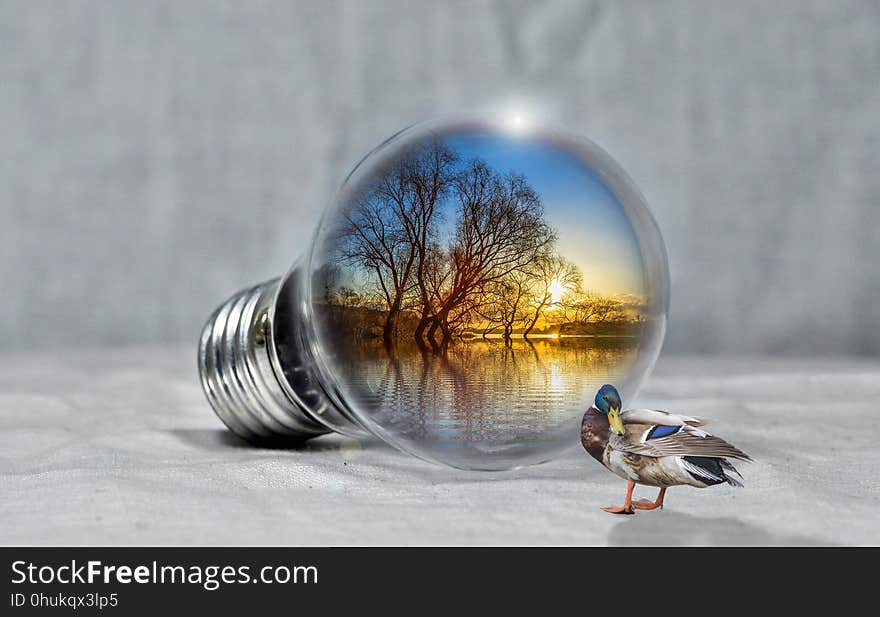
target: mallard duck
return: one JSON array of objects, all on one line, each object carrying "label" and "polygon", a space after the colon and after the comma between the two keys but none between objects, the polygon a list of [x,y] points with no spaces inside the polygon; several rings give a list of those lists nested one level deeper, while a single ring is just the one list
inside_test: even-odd
[{"label": "mallard duck", "polygon": [[[706,421],[698,418],[649,409],[634,409],[621,412],[621,400],[617,389],[607,383],[598,390],[593,404],[584,415],[581,430],[581,443],[588,453],[615,474],[629,482],[623,506],[612,505],[601,509],[607,512],[618,514],[633,514],[635,510],[647,510],[662,509],[666,490],[670,486],[686,485],[701,488],[725,483],[738,487],[744,486],[742,477],[728,459],[751,461],[749,456],[724,440],[701,429]],[[653,502],[646,499],[633,501],[632,496],[635,484],[659,487],[659,494]]]}]

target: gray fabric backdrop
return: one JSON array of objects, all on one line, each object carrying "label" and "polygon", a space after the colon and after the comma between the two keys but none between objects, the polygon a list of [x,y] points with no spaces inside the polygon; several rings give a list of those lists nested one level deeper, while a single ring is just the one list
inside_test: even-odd
[{"label": "gray fabric backdrop", "polygon": [[405,124],[456,108],[524,100],[593,137],[622,163],[647,195],[669,246],[673,285],[669,352],[878,354],[880,190],[880,5],[875,1],[677,2],[183,2],[2,0],[0,8],[0,340],[3,349],[194,341],[207,312],[237,288],[282,273],[306,243],[323,204],[353,163],[372,146]]}]

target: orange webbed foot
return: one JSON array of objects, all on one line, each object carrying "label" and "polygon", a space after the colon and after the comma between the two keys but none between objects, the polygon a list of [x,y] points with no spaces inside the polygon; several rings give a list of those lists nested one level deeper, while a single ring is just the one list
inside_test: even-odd
[{"label": "orange webbed foot", "polygon": [[632,505],[635,509],[642,510],[646,510],[663,509],[663,505],[666,488],[661,488],[656,500],[652,501],[645,499],[638,500],[632,503]]},{"label": "orange webbed foot", "polygon": [[632,495],[635,485],[633,481],[628,482],[626,497],[623,506],[613,505],[601,508],[603,511],[614,514],[634,514],[634,510],[632,502]]},{"label": "orange webbed foot", "polygon": [[631,515],[635,513],[634,508],[634,504],[630,504],[629,506],[619,506],[612,504],[612,505],[600,508],[604,511],[613,514],[624,514]]},{"label": "orange webbed foot", "polygon": [[664,504],[654,502],[647,499],[640,499],[632,503],[632,508],[639,510],[647,510],[662,509]]}]

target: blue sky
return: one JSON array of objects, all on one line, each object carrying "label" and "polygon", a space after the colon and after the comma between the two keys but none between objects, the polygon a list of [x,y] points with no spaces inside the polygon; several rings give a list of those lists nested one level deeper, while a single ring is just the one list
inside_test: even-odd
[{"label": "blue sky", "polygon": [[559,237],[557,246],[560,253],[579,267],[584,277],[584,289],[607,293],[643,293],[643,277],[640,252],[627,217],[614,196],[596,174],[572,155],[550,143],[533,138],[493,133],[470,133],[444,136],[443,140],[463,158],[480,157],[497,170],[522,173],[538,193],[544,205],[546,219],[557,230]]}]

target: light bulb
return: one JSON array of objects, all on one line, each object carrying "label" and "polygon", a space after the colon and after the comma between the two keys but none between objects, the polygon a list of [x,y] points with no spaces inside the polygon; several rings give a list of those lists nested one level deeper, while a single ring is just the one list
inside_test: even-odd
[{"label": "light bulb", "polygon": [[364,158],[353,170],[322,217],[309,253],[283,277],[235,294],[210,317],[202,333],[199,356],[202,385],[215,412],[231,431],[247,440],[305,439],[333,431],[354,436],[372,434],[417,457],[466,469],[504,469],[545,461],[578,443],[579,422],[600,385],[614,383],[626,401],[631,400],[655,362],[664,338],[668,300],[668,267],[662,237],[640,193],[619,165],[595,144],[566,130],[502,116],[480,115],[427,122],[399,132]]}]

